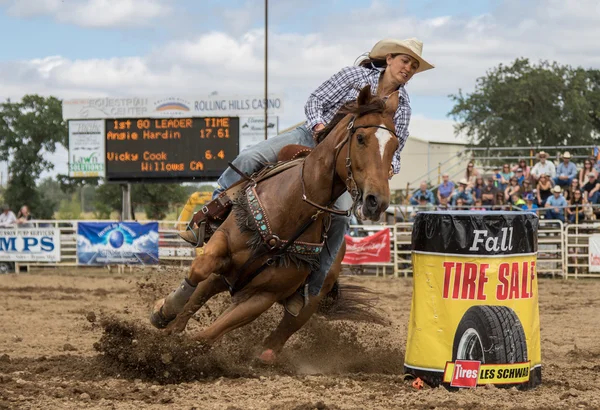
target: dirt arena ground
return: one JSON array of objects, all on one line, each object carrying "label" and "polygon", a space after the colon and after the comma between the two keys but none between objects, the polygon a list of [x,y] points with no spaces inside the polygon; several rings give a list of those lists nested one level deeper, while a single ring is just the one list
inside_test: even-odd
[{"label": "dirt arena ground", "polygon": [[[232,333],[209,351],[200,351],[184,337],[166,339],[148,325],[149,306],[156,297],[165,295],[181,280],[182,270],[164,269],[157,272],[119,276],[100,271],[71,270],[0,276],[0,409],[343,409],[528,408],[600,408],[600,281],[580,281],[540,280],[540,295],[543,368],[543,385],[534,390],[523,392],[512,389],[481,388],[450,393],[443,388],[416,390],[403,377],[403,360],[411,294],[411,281],[365,277],[344,277],[345,282],[364,285],[379,294],[379,305],[391,320],[390,326],[315,319],[290,341],[279,365],[267,369],[253,361],[261,341],[277,322],[282,312],[280,305],[274,307],[250,326]],[[190,324],[190,332],[212,319],[224,307],[227,297],[209,303]]]}]

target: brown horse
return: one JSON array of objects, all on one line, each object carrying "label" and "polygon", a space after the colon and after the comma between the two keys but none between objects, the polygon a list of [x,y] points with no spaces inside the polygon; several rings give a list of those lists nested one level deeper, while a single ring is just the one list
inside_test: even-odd
[{"label": "brown horse", "polygon": [[[204,247],[204,252],[193,261],[188,277],[178,290],[155,304],[152,319],[159,318],[167,333],[178,333],[184,330],[190,318],[214,295],[232,289],[231,284],[248,282],[232,296],[231,304],[212,324],[195,335],[196,339],[210,344],[228,332],[251,322],[275,303],[284,300],[296,291],[306,280],[310,272],[310,258],[283,257],[273,263],[272,254],[264,254],[272,243],[260,243],[261,236],[256,233],[260,228],[257,212],[266,214],[271,232],[278,238],[293,238],[310,219],[316,221],[299,236],[294,246],[322,241],[328,215],[324,210],[348,189],[353,194],[355,212],[363,219],[378,220],[382,212],[388,207],[390,194],[388,179],[393,155],[399,145],[394,133],[393,117],[398,105],[398,92],[394,93],[386,101],[371,95],[368,86],[359,93],[356,103],[352,104],[327,127],[322,140],[303,161],[301,165],[292,167],[259,183],[255,188],[255,197],[251,192],[235,204],[233,210]],[[270,362],[292,334],[305,324],[334,284],[339,274],[344,248],[342,248],[318,296],[311,298],[296,318],[286,312],[278,327],[265,341],[265,350],[260,358]],[[253,271],[268,261],[272,261],[259,275],[249,277]],[[251,206],[257,203],[263,206],[258,212]]]}]

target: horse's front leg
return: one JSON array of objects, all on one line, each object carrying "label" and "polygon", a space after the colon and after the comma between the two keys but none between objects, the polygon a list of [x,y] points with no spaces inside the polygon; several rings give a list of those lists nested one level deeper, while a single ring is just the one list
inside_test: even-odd
[{"label": "horse's front leg", "polygon": [[[218,274],[224,271],[230,263],[227,235],[218,230],[206,245],[204,254],[198,256],[194,259],[188,276],[177,289],[164,299],[160,300],[155,304],[151,317],[151,323],[158,328],[168,328],[167,332],[170,333],[183,331],[190,317],[213,295],[224,290],[218,283],[223,281],[212,273]],[[176,324],[170,325],[173,320],[182,313],[184,313]],[[211,280],[207,281],[210,276]]]},{"label": "horse's front leg", "polygon": [[325,279],[319,294],[315,296],[310,295],[307,305],[303,307],[298,316],[294,317],[285,310],[283,318],[275,330],[267,337],[263,343],[263,353],[259,356],[259,360],[266,364],[271,364],[275,362],[278,354],[292,335],[305,325],[312,316],[317,311],[322,300],[332,289],[340,275],[342,266],[342,261],[345,254],[345,242],[338,253],[334,262]]},{"label": "horse's front leg", "polygon": [[271,364],[275,362],[277,354],[280,352],[287,341],[292,335],[305,325],[312,316],[318,309],[321,301],[329,292],[332,288],[338,276],[330,271],[319,294],[315,296],[310,295],[307,303],[296,317],[292,316],[289,312],[284,311],[284,316],[277,327],[265,340],[263,344],[264,348],[263,353],[259,356],[259,360],[266,364]]},{"label": "horse's front leg", "polygon": [[278,299],[279,295],[266,292],[253,293],[248,297],[243,296],[237,297],[242,301],[234,301],[231,306],[222,313],[212,324],[195,335],[194,339],[209,345],[213,343],[228,332],[245,325],[253,321],[261,314],[272,306]]},{"label": "horse's front leg", "polygon": [[165,329],[166,334],[180,333],[184,331],[190,318],[211,298],[217,294],[227,290],[227,286],[224,280],[220,276],[213,273],[209,277],[208,279],[203,281],[199,284],[181,312],[171,321]]}]

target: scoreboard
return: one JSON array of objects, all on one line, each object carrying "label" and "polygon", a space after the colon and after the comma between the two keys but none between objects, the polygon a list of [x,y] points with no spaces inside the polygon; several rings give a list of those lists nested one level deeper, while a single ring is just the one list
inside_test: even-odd
[{"label": "scoreboard", "polygon": [[163,181],[191,181],[218,178],[228,166],[228,162],[233,161],[239,153],[239,117],[203,117],[199,118],[131,118],[106,120],[105,128],[106,178],[111,181],[146,181],[150,180]]}]

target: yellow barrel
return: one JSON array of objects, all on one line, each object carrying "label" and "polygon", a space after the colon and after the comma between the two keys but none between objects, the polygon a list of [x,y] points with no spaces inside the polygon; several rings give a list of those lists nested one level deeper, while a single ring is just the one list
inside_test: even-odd
[{"label": "yellow barrel", "polygon": [[433,386],[441,384],[454,387],[473,387],[486,384],[503,385],[516,385],[523,388],[533,387],[541,383],[541,362],[537,272],[536,267],[538,219],[535,214],[523,212],[422,212],[417,215],[412,232],[413,293],[405,359],[405,372],[420,377]]}]

